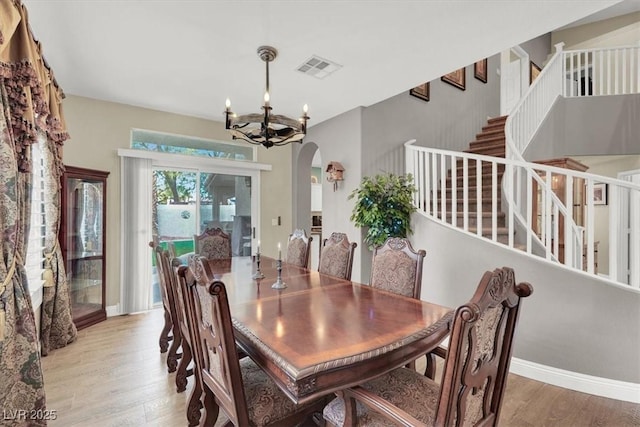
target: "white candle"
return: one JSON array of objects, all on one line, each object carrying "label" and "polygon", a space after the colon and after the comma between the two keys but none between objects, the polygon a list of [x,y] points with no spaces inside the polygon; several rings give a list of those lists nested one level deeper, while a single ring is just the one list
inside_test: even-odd
[{"label": "white candle", "polygon": [[281,260],[281,244],[279,241],[278,246],[278,260]]},{"label": "white candle", "polygon": [[257,245],[257,254],[260,254],[260,240],[258,240]]}]

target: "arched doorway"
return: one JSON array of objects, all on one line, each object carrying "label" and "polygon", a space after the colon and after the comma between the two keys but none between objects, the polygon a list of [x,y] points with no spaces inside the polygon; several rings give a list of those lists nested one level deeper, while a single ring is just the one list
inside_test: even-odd
[{"label": "arched doorway", "polygon": [[321,222],[319,226],[317,221],[321,221],[322,206],[322,161],[319,147],[313,142],[305,142],[298,151],[294,161],[294,211],[293,215],[294,219],[294,228],[301,228],[312,234],[314,244],[312,248],[310,265],[313,270],[317,267],[320,246],[322,237],[321,230]]}]

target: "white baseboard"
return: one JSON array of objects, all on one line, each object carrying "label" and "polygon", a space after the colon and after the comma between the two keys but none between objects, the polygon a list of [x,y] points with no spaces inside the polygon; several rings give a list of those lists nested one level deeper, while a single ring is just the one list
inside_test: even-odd
[{"label": "white baseboard", "polygon": [[632,383],[592,376],[551,367],[520,359],[512,358],[509,372],[532,379],[557,386],[581,392],[608,398],[635,403],[640,403],[640,384]]},{"label": "white baseboard", "polygon": [[120,307],[120,303],[117,304],[112,306],[107,306],[106,309],[106,313],[107,317],[111,317],[120,315],[121,313]]}]

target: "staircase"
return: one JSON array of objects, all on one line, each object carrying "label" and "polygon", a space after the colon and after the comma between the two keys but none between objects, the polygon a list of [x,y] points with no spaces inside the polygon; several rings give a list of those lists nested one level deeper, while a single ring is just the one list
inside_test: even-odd
[{"label": "staircase", "polygon": [[[640,183],[539,163],[530,163],[524,159],[523,154],[557,99],[594,96],[640,94],[640,46],[566,51],[558,44],[556,53],[507,117],[491,118],[464,152],[417,145],[415,140],[406,141],[405,159],[406,171],[414,176],[417,189],[413,202],[421,214],[466,233],[520,250],[577,271],[598,276],[598,259],[595,255],[596,247],[608,246],[608,271],[603,271],[607,280],[640,288],[640,218]],[[607,208],[596,207],[595,190],[606,185],[608,195]],[[594,87],[585,92],[577,82],[588,76]],[[608,211],[608,218],[600,219],[596,229],[597,209]],[[580,220],[575,213],[576,204],[585,205]],[[555,190],[558,182],[567,183],[559,196]],[[618,64],[634,64],[631,72]],[[565,76],[577,76],[569,82]],[[622,242],[634,242],[628,246]]]},{"label": "staircase", "polygon": [[[471,162],[468,167],[468,181],[467,190],[469,195],[473,195],[468,204],[469,231],[478,234],[478,223],[482,225],[481,235],[491,238],[493,229],[489,226],[492,221],[492,163],[482,162],[482,170],[480,178],[481,192],[481,221],[478,221],[478,211],[475,196],[478,190],[477,164]],[[469,144],[469,149],[463,151],[467,153],[505,158],[505,124],[507,115],[489,119],[486,125],[482,128],[482,132],[476,135],[476,139]],[[456,224],[452,223],[452,215],[454,199],[452,195],[452,172],[449,168],[446,180],[446,188],[444,198],[440,189],[440,200],[446,200],[448,211],[446,215],[446,222],[461,227],[463,222],[464,214],[464,179],[463,160],[459,158],[456,162]],[[505,214],[501,210],[501,186],[497,185],[497,242],[508,244],[508,230],[505,226]],[[496,169],[497,173],[497,183],[500,184],[504,171],[504,165],[498,165]]]}]

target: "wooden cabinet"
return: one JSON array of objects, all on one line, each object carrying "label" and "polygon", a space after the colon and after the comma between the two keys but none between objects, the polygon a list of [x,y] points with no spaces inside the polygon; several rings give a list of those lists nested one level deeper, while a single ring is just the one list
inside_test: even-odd
[{"label": "wooden cabinet", "polygon": [[61,206],[61,223],[59,239],[64,260],[66,273],[68,279],[73,320],[77,328],[81,329],[106,319],[105,292],[105,276],[106,260],[105,256],[106,216],[106,188],[109,172],[67,166],[61,180],[62,191]]}]

